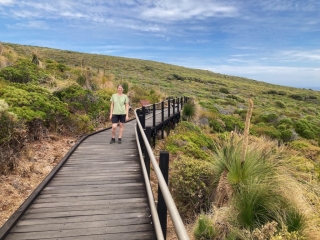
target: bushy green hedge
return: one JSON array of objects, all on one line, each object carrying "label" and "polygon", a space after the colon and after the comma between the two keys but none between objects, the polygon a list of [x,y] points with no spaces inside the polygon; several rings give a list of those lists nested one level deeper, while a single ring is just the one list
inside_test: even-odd
[{"label": "bushy green hedge", "polygon": [[45,79],[49,77],[48,76],[44,71],[44,70],[40,68],[29,60],[27,59],[19,59],[16,63],[15,65],[6,67],[0,70],[0,77],[2,77],[6,80],[17,83],[25,83],[32,82],[36,83],[40,82]]},{"label": "bushy green hedge", "polygon": [[86,114],[92,119],[98,118],[100,114],[106,115],[110,108],[110,96],[106,96],[97,94],[89,90],[84,89],[78,85],[74,84],[64,89],[58,91],[53,94],[63,102],[67,103],[69,111],[73,114],[79,114],[81,115]]},{"label": "bushy green hedge", "polygon": [[213,171],[212,164],[208,163],[208,162],[190,157],[183,156],[179,159],[173,162],[172,167],[172,174],[170,182],[170,187],[176,203],[180,213],[185,217],[191,217],[195,214],[200,213],[201,210],[206,211],[208,210],[210,206],[211,186],[211,182],[213,178]]},{"label": "bushy green hedge", "polygon": [[181,122],[175,130],[175,134],[169,136],[166,140],[166,145],[165,150],[166,150],[174,154],[181,152],[188,156],[191,156],[197,159],[201,159],[204,161],[212,161],[211,150],[215,149],[214,148],[214,144],[212,139],[206,135],[202,133],[199,128],[192,124],[187,122]]},{"label": "bushy green hedge", "polygon": [[210,120],[209,125],[215,132],[219,132],[221,133],[227,131],[231,132],[232,131],[236,130],[238,131],[242,131],[244,128],[244,124],[243,120],[236,116],[228,115],[224,115],[220,114],[218,118]]},{"label": "bushy green hedge", "polygon": [[28,121],[26,122],[31,121],[35,119],[39,119],[45,121],[53,121],[59,117],[64,117],[68,115],[67,106],[47,90],[41,87],[34,85],[23,84],[17,83],[9,83],[4,87],[0,89],[0,98],[3,98],[10,106],[9,110],[17,115],[21,119]]},{"label": "bushy green hedge", "polygon": [[309,139],[315,139],[317,136],[319,139],[320,133],[320,128],[316,126],[312,123],[306,119],[301,119],[297,121],[294,124],[295,131],[302,137]]}]

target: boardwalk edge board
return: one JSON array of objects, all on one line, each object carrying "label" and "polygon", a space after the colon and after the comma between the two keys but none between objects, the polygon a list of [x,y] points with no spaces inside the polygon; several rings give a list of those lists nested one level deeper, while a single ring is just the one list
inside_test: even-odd
[{"label": "boardwalk edge board", "polygon": [[[75,144],[72,147],[66,154],[62,159],[54,168],[45,178],[31,194],[21,205],[11,216],[3,225],[0,229],[0,240],[3,240],[19,220],[29,207],[34,201],[41,192],[53,178],[60,169],[66,162],[68,159],[72,154],[85,139],[91,136],[104,131],[111,129],[111,127],[106,128],[89,134],[84,136]],[[132,119],[128,121],[131,121],[136,119]]]}]

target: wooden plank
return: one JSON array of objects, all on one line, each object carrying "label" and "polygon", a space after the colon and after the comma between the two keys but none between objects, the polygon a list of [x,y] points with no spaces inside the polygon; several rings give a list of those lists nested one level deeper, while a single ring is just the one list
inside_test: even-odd
[{"label": "wooden plank", "polygon": [[109,220],[108,219],[108,215],[129,213],[149,213],[149,209],[147,209],[145,205],[144,206],[134,208],[130,207],[125,207],[122,209],[116,208],[94,209],[85,210],[81,210],[81,207],[77,212],[76,210],[72,211],[64,212],[66,211],[58,212],[54,211],[54,209],[50,212],[42,212],[30,213],[26,213],[25,218],[28,219],[42,219],[42,222],[45,223],[47,219],[58,218],[60,219],[60,222],[64,222],[63,218],[70,217],[81,216],[104,215],[105,217],[105,221]]},{"label": "wooden plank", "polygon": [[[135,240],[155,240],[157,239],[155,235],[154,231],[145,231],[141,232],[125,233],[117,234],[119,233],[113,234],[95,235],[90,237],[95,240],[104,240],[108,239],[113,240],[122,240],[126,239]],[[75,237],[71,237],[63,238],[58,238],[58,240],[62,239],[63,240],[88,240],[88,237],[86,236],[79,236]]]},{"label": "wooden plank", "polygon": [[[128,209],[129,207],[123,207],[123,204],[115,204],[111,206],[110,204],[102,204],[100,205],[89,205],[80,206],[82,205],[74,206],[63,206],[57,207],[54,209],[55,212],[60,214],[64,213],[66,215],[70,216],[69,212],[71,211],[74,212],[78,211],[82,211],[82,213],[77,212],[75,216],[86,216],[105,215],[109,215],[115,212],[119,213],[124,213],[124,209]],[[30,214],[27,219],[31,219],[36,218],[36,219],[43,218],[43,215],[35,215],[38,213],[44,214],[46,213],[50,213],[54,210],[53,209],[49,207],[47,208],[44,207],[40,208],[36,208],[31,206],[26,212],[26,214]],[[139,213],[148,213],[148,207],[146,202],[137,202],[135,203],[131,203],[129,208],[135,208],[132,210],[130,210],[130,212]],[[102,211],[97,214],[93,214],[89,212],[92,210],[100,210]],[[50,218],[55,218],[52,216],[50,216]]]},{"label": "wooden plank", "polygon": [[37,239],[42,239],[68,237],[82,236],[86,236],[90,239],[88,236],[100,235],[104,234],[127,233],[139,232],[152,230],[153,228],[152,224],[148,224],[132,225],[120,226],[116,226],[96,228],[80,229],[69,229],[53,231],[35,232],[12,233],[6,238],[9,240],[20,239],[18,240]]},{"label": "wooden plank", "polygon": [[[120,220],[126,218],[130,218],[151,217],[150,213],[146,212],[133,212],[131,213],[116,213],[112,214],[112,213],[96,215],[88,215],[70,216],[62,218],[47,218],[45,224],[58,224],[62,222],[65,223],[69,223],[90,222],[99,221],[112,220],[110,221],[116,220]],[[23,217],[17,224],[17,226],[30,225],[39,225],[44,224],[43,219],[39,218],[27,218]]]},{"label": "wooden plank", "polygon": [[52,231],[72,229],[82,229],[97,228],[117,226],[135,225],[144,224],[152,224],[152,218],[150,217],[137,217],[135,218],[126,218],[114,220],[115,219],[108,219],[108,221],[102,220],[104,221],[90,221],[80,222],[64,223],[48,224],[26,225],[20,225],[12,231],[16,233],[21,232],[39,232]]},{"label": "wooden plank", "polygon": [[[96,204],[94,205],[109,204],[113,204],[120,203],[129,204],[135,202],[147,202],[147,200],[142,197],[143,198],[139,198],[121,199],[103,200],[97,200],[93,202],[92,201],[88,201],[76,202],[72,204],[74,205],[89,205]],[[37,208],[36,207],[40,208],[41,207],[50,207],[67,206],[71,203],[61,202],[56,201],[58,202],[48,204],[44,203],[41,203],[37,204],[38,199],[34,201],[33,207]]]},{"label": "wooden plank", "polygon": [[[97,196],[111,194],[118,190],[119,188],[120,187],[116,187],[112,189],[108,188],[105,190],[93,189],[90,191],[77,191],[73,192],[67,191],[63,193],[52,193],[48,191],[44,194],[43,192],[41,195],[41,199],[45,199],[50,198],[48,199],[54,198],[58,199],[59,198],[69,197],[76,196],[80,197],[85,196]],[[145,193],[145,187],[141,185],[137,185],[139,186],[123,187],[120,189],[126,192],[129,193],[141,192],[141,191]]]},{"label": "wooden plank", "polygon": [[[61,200],[62,201],[71,203],[75,201],[80,202],[92,201],[92,200],[96,202],[98,200],[112,200],[116,199],[133,198],[138,198],[142,196],[145,196],[145,191],[139,191],[141,192],[129,193],[125,193],[121,192],[112,194],[108,194],[99,196],[96,195],[92,196],[83,196],[79,197],[77,196],[60,198]],[[53,203],[58,202],[56,201],[60,199],[48,199],[38,198],[36,204],[41,203]]]}]

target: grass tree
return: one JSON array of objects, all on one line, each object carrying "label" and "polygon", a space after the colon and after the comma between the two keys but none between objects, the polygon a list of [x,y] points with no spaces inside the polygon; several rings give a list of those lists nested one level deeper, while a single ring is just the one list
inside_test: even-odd
[{"label": "grass tree", "polygon": [[196,105],[194,101],[189,100],[186,104],[184,104],[182,111],[182,119],[186,121],[193,121],[191,120],[195,119],[197,111],[196,113]]},{"label": "grass tree", "polygon": [[[213,201],[214,206],[228,209],[228,216],[225,221],[224,225],[228,228],[228,236],[232,239],[269,239],[283,229],[289,234],[295,231],[300,237],[305,227],[306,220],[304,216],[287,194],[283,194],[284,189],[280,174],[283,174],[283,168],[278,149],[276,144],[271,144],[267,142],[259,142],[253,137],[249,137],[249,126],[253,103],[250,99],[247,115],[244,133],[241,137],[231,132],[230,137],[220,143],[217,147],[215,152],[213,165],[215,178],[214,183],[215,187]],[[265,227],[270,225],[275,226],[271,232],[264,235],[261,232]],[[254,237],[259,231],[265,237],[261,238]],[[199,225],[200,217],[197,223]]]}]

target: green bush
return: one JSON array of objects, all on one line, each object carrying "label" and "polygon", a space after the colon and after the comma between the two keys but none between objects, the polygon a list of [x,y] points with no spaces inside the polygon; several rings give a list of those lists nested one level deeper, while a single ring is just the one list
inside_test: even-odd
[{"label": "green bush", "polygon": [[26,83],[31,82],[38,83],[43,79],[49,78],[48,77],[42,69],[38,68],[38,66],[30,61],[26,59],[19,59],[16,63],[15,65],[3,68],[0,72],[0,77],[2,77],[6,80],[17,83]]},{"label": "green bush", "polygon": [[252,126],[250,132],[255,135],[258,136],[267,136],[273,139],[280,139],[281,135],[281,132],[273,126],[270,126],[262,124],[257,124]]},{"label": "green bush", "polygon": [[235,116],[227,115],[220,115],[220,117],[224,123],[225,125],[225,131],[243,130],[244,128],[244,122],[242,120]]},{"label": "green bush", "polygon": [[227,98],[235,99],[237,101],[243,103],[246,101],[240,97],[236,96],[231,94],[232,95],[227,95]]},{"label": "green bush", "polygon": [[271,114],[264,114],[259,116],[259,118],[260,118],[262,122],[269,123],[273,123],[277,122],[277,121],[279,117],[278,115],[274,113],[269,113]]},{"label": "green bush", "polygon": [[292,140],[293,140],[293,132],[289,129],[284,129],[286,130],[281,130],[280,133],[280,139],[284,142],[288,142]]},{"label": "green bush", "polygon": [[211,181],[213,177],[212,165],[208,162],[192,158],[192,157],[181,156],[181,158],[173,162],[171,169],[172,173],[170,180],[170,188],[180,213],[186,217],[191,217],[201,211],[207,211],[210,206],[211,185]]},{"label": "green bush", "polygon": [[9,110],[16,114],[19,118],[27,121],[31,121],[35,119],[39,119],[45,121],[54,121],[58,118],[64,117],[68,115],[67,109],[65,104],[55,97],[47,90],[41,87],[33,85],[29,85],[17,83],[10,83],[0,90],[0,97],[6,100],[10,107]]},{"label": "green bush", "polygon": [[53,94],[56,96],[62,101],[67,103],[69,111],[74,114],[85,115],[89,115],[90,119],[94,119],[98,118],[102,114],[107,115],[107,111],[109,110],[110,106],[110,100],[109,96],[100,95],[93,92],[89,90],[85,90],[78,85],[72,85],[56,92]]},{"label": "green bush", "polygon": [[292,127],[293,125],[293,121],[289,118],[283,118],[279,120],[278,124],[280,125],[284,125],[286,130],[287,129],[288,129]]},{"label": "green bush", "polygon": [[297,121],[294,124],[295,131],[302,137],[309,139],[316,139],[314,138],[318,135],[319,137],[320,132],[319,128],[314,125],[309,121],[305,119],[301,119]]},{"label": "green bush", "polygon": [[223,93],[228,94],[230,93],[228,89],[223,87],[224,88],[220,88],[219,91],[219,92]]},{"label": "green bush", "polygon": [[300,95],[296,94],[292,94],[288,96],[291,98],[297,100],[304,100],[304,97]]},{"label": "green bush", "polygon": [[275,104],[277,107],[282,108],[286,108],[286,105],[281,101],[276,101]]}]

